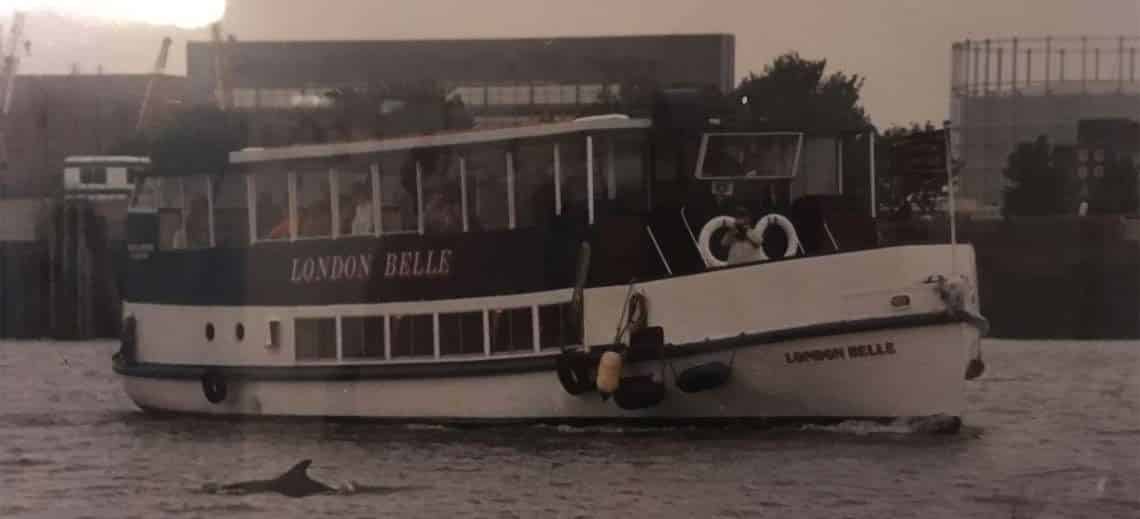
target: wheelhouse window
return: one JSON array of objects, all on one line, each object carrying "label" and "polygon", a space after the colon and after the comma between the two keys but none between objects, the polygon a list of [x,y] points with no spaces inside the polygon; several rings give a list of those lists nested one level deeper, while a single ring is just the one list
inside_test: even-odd
[{"label": "wheelhouse window", "polygon": [[481,355],[485,353],[484,340],[483,313],[478,311],[468,312],[439,314],[439,339],[441,355],[445,356],[454,355]]},{"label": "wheelhouse window", "polygon": [[392,315],[389,320],[391,347],[391,358],[424,357],[433,357],[435,349],[433,315],[428,314],[424,315]]},{"label": "wheelhouse window", "polygon": [[464,213],[462,201],[463,181],[460,174],[464,159],[456,152],[446,149],[428,149],[416,154],[421,176],[423,195],[425,232],[438,233],[460,232],[464,230]]},{"label": "wheelhouse window", "polygon": [[371,235],[375,233],[372,175],[366,167],[356,167],[348,169],[336,171],[336,180],[338,195],[338,205],[339,213],[338,218],[339,232],[340,236],[356,236]]},{"label": "wheelhouse window", "polygon": [[381,219],[382,233],[402,233],[419,231],[419,187],[422,180],[417,173],[415,160],[410,152],[398,152],[383,155],[378,164],[381,199]]},{"label": "wheelhouse window", "polygon": [[[191,176],[182,178],[182,189],[185,202],[183,213],[183,221],[180,240],[178,234],[175,235],[175,248],[187,248],[192,249],[207,248],[211,246],[210,185],[208,176]],[[181,241],[182,247],[178,246]]]},{"label": "wheelhouse window", "polygon": [[274,171],[254,174],[250,177],[255,195],[254,227],[256,228],[256,241],[285,240],[291,237],[290,224],[289,175],[282,171]]},{"label": "wheelhouse window", "polygon": [[783,179],[794,177],[797,168],[804,135],[799,133],[777,132],[779,133],[707,133],[702,138],[696,167],[698,178],[709,179]]},{"label": "wheelhouse window", "polygon": [[244,247],[250,243],[248,220],[249,216],[248,203],[247,180],[245,175],[235,174],[226,174],[212,180],[218,184],[214,191],[214,229],[215,245],[219,247]]},{"label": "wheelhouse window", "polygon": [[347,359],[381,359],[385,357],[384,317],[380,316],[366,316],[364,317],[342,317],[341,322],[341,342],[342,356]]},{"label": "wheelhouse window", "polygon": [[295,174],[297,209],[297,236],[301,238],[313,238],[328,237],[332,235],[332,222],[333,218],[330,192],[330,175],[328,171],[306,171]]},{"label": "wheelhouse window", "polygon": [[337,356],[336,318],[299,318],[294,321],[295,358],[299,361],[335,360]]},{"label": "wheelhouse window", "polygon": [[495,147],[482,146],[473,148],[467,158],[466,165],[468,188],[468,195],[471,199],[467,205],[470,215],[470,230],[491,230],[508,229],[511,225],[510,209],[512,204],[509,199],[507,167],[507,157],[503,150]]},{"label": "wheelhouse window", "polygon": [[534,345],[532,309],[529,307],[511,309],[491,310],[488,317],[490,330],[491,348],[492,353],[506,353],[528,351],[533,351]]}]

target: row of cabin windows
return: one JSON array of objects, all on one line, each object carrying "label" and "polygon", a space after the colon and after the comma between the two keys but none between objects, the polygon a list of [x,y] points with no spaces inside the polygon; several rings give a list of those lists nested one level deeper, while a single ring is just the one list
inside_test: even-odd
[{"label": "row of cabin windows", "polygon": [[[467,106],[576,105],[588,105],[604,101],[608,96],[615,97],[621,94],[621,84],[521,84],[507,85],[498,84],[494,85],[458,85],[448,93],[448,98],[460,98]],[[238,88],[232,90],[232,104],[237,109],[271,108],[276,109],[323,109],[335,105],[334,98],[328,95],[332,88],[309,87],[305,88],[254,89]]]},{"label": "row of cabin windows", "polygon": [[530,307],[449,313],[405,315],[301,318],[294,320],[295,359],[299,361],[370,360],[413,358],[440,358],[460,356],[480,356],[538,351],[542,349],[555,349],[580,343],[579,334],[569,324],[570,304],[553,304]]},{"label": "row of cabin windows", "polygon": [[490,148],[450,149],[444,148],[380,154],[374,162],[325,170],[299,168],[294,171],[254,171],[244,174],[148,179],[135,204],[156,208],[160,216],[161,249],[245,246],[257,242],[410,233],[438,233],[509,229],[543,226],[556,215],[578,214],[592,223],[600,214],[639,212],[645,207],[642,135],[634,134],[521,144],[508,150]]}]

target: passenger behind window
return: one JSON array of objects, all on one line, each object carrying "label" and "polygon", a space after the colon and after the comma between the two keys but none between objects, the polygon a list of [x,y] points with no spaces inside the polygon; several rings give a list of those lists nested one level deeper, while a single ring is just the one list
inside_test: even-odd
[{"label": "passenger behind window", "polygon": [[363,182],[359,182],[353,185],[350,204],[345,207],[351,207],[353,211],[344,211],[348,218],[344,220],[347,225],[342,224],[342,229],[346,229],[350,235],[367,235],[373,233],[372,197],[370,188]]}]

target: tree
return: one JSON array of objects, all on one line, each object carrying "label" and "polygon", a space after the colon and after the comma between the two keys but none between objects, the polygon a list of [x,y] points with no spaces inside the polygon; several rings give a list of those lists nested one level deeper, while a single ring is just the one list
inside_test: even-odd
[{"label": "tree", "polygon": [[753,122],[766,121],[770,126],[819,132],[860,131],[870,125],[870,120],[860,103],[860,94],[865,80],[858,75],[849,75],[838,71],[825,76],[826,60],[810,60],[800,57],[798,53],[790,52],[776,58],[761,75],[749,74],[732,94],[739,104],[746,106]]},{"label": "tree", "polygon": [[1003,211],[1008,216],[1037,216],[1061,214],[1073,212],[1072,190],[1066,170],[1056,165],[1053,159],[1053,149],[1046,137],[1042,135],[1032,142],[1021,143],[1010,155],[1003,174],[1013,185],[1005,189]]}]

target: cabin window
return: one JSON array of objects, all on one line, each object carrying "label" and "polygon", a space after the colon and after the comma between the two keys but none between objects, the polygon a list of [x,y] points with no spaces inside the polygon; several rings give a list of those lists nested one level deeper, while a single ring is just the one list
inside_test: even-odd
[{"label": "cabin window", "polygon": [[302,361],[323,360],[335,360],[337,357],[336,318],[301,318],[294,321],[295,353],[296,360]]},{"label": "cabin window", "polygon": [[175,248],[181,248],[178,242],[184,243],[184,248],[196,249],[211,247],[211,227],[209,178],[205,176],[196,176],[182,178],[182,186],[185,203],[183,214],[182,234],[175,237]]},{"label": "cabin window", "polygon": [[100,166],[83,166],[79,168],[79,180],[81,184],[106,184],[108,176],[107,173],[107,168]]},{"label": "cabin window", "polygon": [[385,358],[384,320],[383,316],[368,316],[364,317],[341,317],[341,341],[342,357],[347,358]]},{"label": "cabin window", "polygon": [[561,304],[543,305],[538,307],[540,335],[540,344],[543,349],[558,348],[565,346],[581,344],[581,340],[575,324],[571,320],[573,315],[570,302]]},{"label": "cabin window", "polygon": [[254,220],[258,241],[290,239],[290,217],[288,176],[282,172],[256,174],[252,176],[253,189],[255,193],[255,202]]},{"label": "cabin window", "polygon": [[158,210],[161,196],[161,189],[162,179],[155,177],[144,178],[135,186],[131,201],[130,206],[134,208],[138,208]]},{"label": "cabin window", "polygon": [[517,227],[545,227],[556,213],[556,196],[554,184],[554,151],[552,143],[521,143],[514,152],[515,186],[516,190],[515,201]]},{"label": "cabin window", "polygon": [[382,233],[419,232],[419,183],[416,172],[416,166],[411,154],[407,152],[399,152],[382,156],[378,164],[381,198],[381,217]]},{"label": "cabin window", "polygon": [[433,314],[423,315],[392,315],[389,321],[391,345],[391,358],[410,357],[433,357],[435,352]]},{"label": "cabin window", "polygon": [[525,351],[533,351],[534,346],[532,310],[528,307],[522,308],[495,310],[491,310],[488,317],[490,330],[491,348],[491,353],[505,353]]},{"label": "cabin window", "polygon": [[481,311],[459,313],[439,314],[439,338],[441,355],[455,355],[484,354],[483,315]]},{"label": "cabin window", "polygon": [[145,168],[141,167],[128,167],[126,170],[126,179],[128,183],[133,186],[142,176],[145,172]]},{"label": "cabin window", "polygon": [[460,232],[464,230],[464,218],[461,195],[462,189],[460,174],[462,160],[458,152],[442,149],[429,149],[417,154],[421,173],[425,232],[437,233]]},{"label": "cabin window", "polygon": [[475,148],[466,160],[466,170],[468,195],[471,199],[467,205],[470,216],[470,229],[474,231],[506,229],[510,227],[510,221],[507,170],[507,157],[503,150],[490,147]]},{"label": "cabin window", "polygon": [[331,236],[333,218],[330,193],[330,175],[328,171],[316,171],[312,172],[304,172],[296,174],[297,226],[297,236],[303,238],[315,238]]},{"label": "cabin window", "polygon": [[219,247],[243,247],[249,245],[248,204],[247,183],[245,175],[235,174],[227,174],[213,180],[218,184],[214,191],[214,229],[215,245]]},{"label": "cabin window", "polygon": [[339,235],[350,236],[371,235],[375,233],[373,209],[373,187],[370,170],[362,168],[345,170],[336,172],[339,216],[338,214]]},{"label": "cabin window", "polygon": [[582,221],[586,220],[588,205],[588,192],[586,152],[586,139],[581,136],[573,136],[558,140],[558,174],[560,178],[561,188],[559,193],[561,200],[562,214],[578,218]]},{"label": "cabin window", "polygon": [[181,178],[154,178],[147,182],[155,188],[155,202],[159,220],[159,250],[165,250],[184,249],[186,247],[183,227],[184,213],[184,201]]}]

